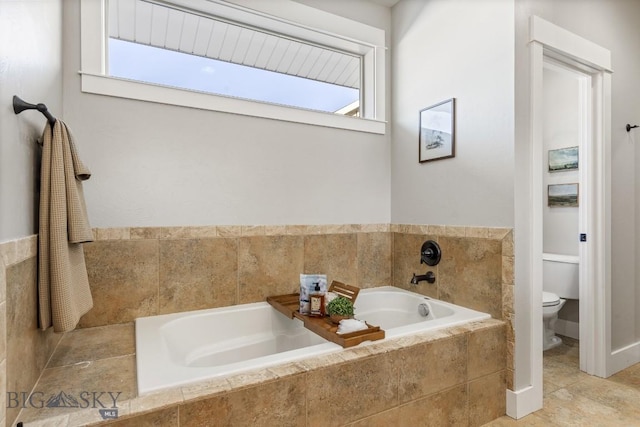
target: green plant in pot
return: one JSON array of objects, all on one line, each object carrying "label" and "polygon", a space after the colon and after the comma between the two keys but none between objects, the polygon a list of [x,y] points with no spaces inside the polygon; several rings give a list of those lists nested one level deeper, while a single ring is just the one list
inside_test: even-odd
[{"label": "green plant in pot", "polygon": [[327,306],[327,313],[329,314],[331,321],[335,323],[339,323],[343,319],[353,318],[354,312],[354,307],[352,301],[344,297],[340,296],[330,301]]}]

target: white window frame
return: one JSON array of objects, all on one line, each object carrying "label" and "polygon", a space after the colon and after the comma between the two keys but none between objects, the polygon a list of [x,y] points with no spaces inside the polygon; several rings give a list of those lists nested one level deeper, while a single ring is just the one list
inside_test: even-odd
[{"label": "white window frame", "polygon": [[353,117],[315,111],[159,85],[107,76],[108,13],[106,0],[86,0],[81,3],[81,88],[83,92],[204,109],[279,120],[381,134],[385,134],[386,128],[385,97],[385,34],[384,30],[287,0],[240,0],[243,6],[220,0],[171,0],[171,4],[201,11],[237,22],[241,22],[312,42],[363,55],[363,72],[361,88],[362,109],[367,117]]}]

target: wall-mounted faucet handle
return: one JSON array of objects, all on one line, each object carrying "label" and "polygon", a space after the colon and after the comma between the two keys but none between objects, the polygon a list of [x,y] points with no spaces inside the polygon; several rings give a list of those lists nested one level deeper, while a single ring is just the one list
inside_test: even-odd
[{"label": "wall-mounted faucet handle", "polygon": [[434,273],[432,271],[428,271],[425,276],[427,282],[431,284],[435,283],[436,278]]},{"label": "wall-mounted faucet handle", "polygon": [[421,250],[421,254],[420,263],[426,264],[430,266],[435,266],[440,262],[441,256],[441,251],[440,247],[437,242],[432,240],[428,240],[423,243]]}]

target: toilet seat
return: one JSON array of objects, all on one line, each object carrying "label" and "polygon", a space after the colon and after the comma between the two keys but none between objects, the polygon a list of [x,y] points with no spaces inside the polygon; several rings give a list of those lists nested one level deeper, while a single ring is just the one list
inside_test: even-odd
[{"label": "toilet seat", "polygon": [[554,306],[560,304],[560,300],[559,296],[553,293],[549,292],[543,291],[543,307],[547,307]]}]

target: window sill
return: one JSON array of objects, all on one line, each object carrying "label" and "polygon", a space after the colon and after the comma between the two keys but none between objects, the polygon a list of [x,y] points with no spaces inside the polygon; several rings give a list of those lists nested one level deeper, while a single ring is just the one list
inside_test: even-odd
[{"label": "window sill", "polygon": [[386,134],[386,122],[362,118],[342,116],[333,114],[247,100],[176,88],[162,86],[106,76],[86,73],[81,73],[82,87],[82,92],[188,107],[292,122],[378,134]]}]

